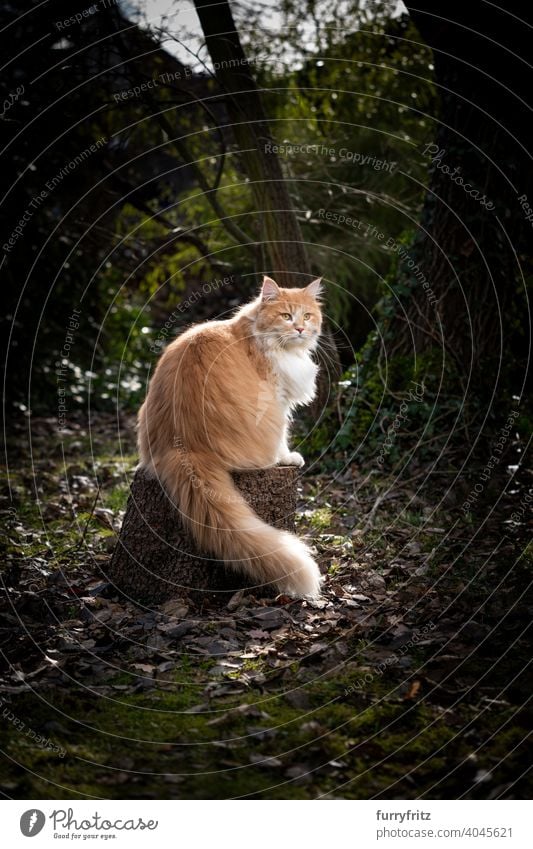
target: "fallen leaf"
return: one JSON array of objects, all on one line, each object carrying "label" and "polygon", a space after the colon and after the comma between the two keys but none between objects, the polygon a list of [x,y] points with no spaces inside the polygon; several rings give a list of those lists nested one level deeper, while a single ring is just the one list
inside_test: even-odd
[{"label": "fallen leaf", "polygon": [[261,640],[269,639],[270,637],[269,633],[263,630],[257,629],[253,629],[248,632],[248,635],[254,639]]},{"label": "fallen leaf", "polygon": [[408,691],[404,697],[404,700],[412,700],[416,698],[419,693],[421,689],[421,681],[415,680],[411,685]]}]

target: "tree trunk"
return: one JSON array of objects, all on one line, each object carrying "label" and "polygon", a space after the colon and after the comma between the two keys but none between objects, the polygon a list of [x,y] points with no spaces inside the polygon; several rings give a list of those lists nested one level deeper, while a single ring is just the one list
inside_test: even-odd
[{"label": "tree trunk", "polygon": [[[242,575],[198,549],[184,528],[179,515],[158,480],[138,469],[134,478],[119,539],[108,568],[108,580],[134,602],[142,604],[157,604],[174,597],[188,596],[199,602],[207,595],[219,597],[224,604],[238,589],[253,589],[255,595],[271,595],[277,592],[270,586],[255,586]],[[267,523],[293,532],[299,472],[295,467],[278,467],[250,472],[235,472],[233,476],[236,486],[257,514]]]},{"label": "tree trunk", "polygon": [[272,150],[273,140],[261,97],[240,41],[228,2],[213,3],[208,0],[195,0],[195,4],[217,79],[226,97],[225,104],[239,150],[239,156],[249,180],[258,215],[261,215],[264,230],[262,236],[267,248],[272,266],[269,272],[281,285],[300,286],[310,281],[311,268],[309,259],[278,156]]},{"label": "tree trunk", "polygon": [[[308,253],[294,209],[278,155],[271,149],[274,143],[261,95],[250,69],[250,63],[243,50],[228,1],[213,4],[210,0],[195,0],[195,5],[220,87],[226,96],[225,103],[243,167],[249,179],[258,215],[261,219],[263,228],[262,237],[270,258],[271,268],[265,270],[282,286],[303,286],[311,281],[312,271]],[[323,327],[324,353],[320,348],[317,353],[320,366],[317,397],[310,409],[315,418],[327,404],[332,394],[331,387],[340,375],[340,363],[333,334],[326,321]]]},{"label": "tree trunk", "polygon": [[471,382],[472,370],[478,368],[474,389],[496,384],[504,355],[514,343],[516,326],[525,316],[513,315],[522,277],[524,259],[531,260],[531,222],[526,220],[525,198],[533,206],[533,174],[528,154],[527,103],[531,98],[531,72],[521,57],[529,56],[530,38],[526,25],[511,13],[524,17],[524,4],[511,0],[502,8],[476,0],[461,3],[425,0],[412,9],[406,4],[424,40],[433,48],[436,81],[441,101],[438,133],[433,147],[430,138],[422,154],[432,161],[429,186],[417,236],[405,256],[398,279],[408,286],[390,323],[388,337],[394,352],[416,354],[435,349],[453,361],[466,386]]}]

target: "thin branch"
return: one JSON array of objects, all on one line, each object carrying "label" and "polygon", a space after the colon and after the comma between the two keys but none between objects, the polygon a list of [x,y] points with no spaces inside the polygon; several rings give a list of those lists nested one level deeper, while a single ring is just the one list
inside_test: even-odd
[{"label": "thin branch", "polygon": [[[214,182],[212,188],[213,192],[217,190],[220,184],[225,162],[225,156],[227,152],[227,147],[222,130],[212,110],[204,100],[196,95],[194,91],[182,87],[168,81],[163,83],[160,87],[169,89],[190,98],[192,102],[196,103],[208,116],[217,132],[221,153]],[[181,42],[165,30],[158,30],[159,35],[167,35],[177,43],[183,46]],[[166,100],[164,106],[174,102],[181,105],[189,105],[183,100],[172,101]],[[144,76],[146,80],[151,80],[151,78],[138,71],[138,76]]]},{"label": "thin branch", "polygon": [[[216,196],[216,190],[209,185],[203,173],[194,160],[185,142],[179,137],[173,138],[174,132],[165,115],[161,113],[159,106],[148,91],[143,91],[141,99],[148,104],[153,113],[151,117],[155,119],[166,135],[169,144],[173,145],[184,162],[190,167],[194,174],[199,186],[219,219],[221,224],[231,237],[239,244],[253,247],[256,243],[240,227],[227,217]],[[142,82],[142,74],[131,64],[132,58],[126,48],[119,29],[116,27],[115,34],[118,48],[125,62],[129,62],[129,69],[135,83]]]},{"label": "thin branch", "polygon": [[[156,113],[152,115],[166,134],[169,143],[175,146],[180,156],[193,171],[200,188],[219,219],[221,224],[237,243],[244,245],[252,246],[256,243],[237,225],[227,217],[216,196],[216,190],[209,185],[203,173],[194,160],[185,142],[180,137],[172,138],[173,130],[164,114]],[[146,99],[150,102],[152,109],[156,105],[149,94]]]}]

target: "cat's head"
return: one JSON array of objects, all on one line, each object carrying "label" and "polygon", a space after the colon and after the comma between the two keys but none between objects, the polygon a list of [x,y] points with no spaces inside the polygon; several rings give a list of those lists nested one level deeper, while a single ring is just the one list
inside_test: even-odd
[{"label": "cat's head", "polygon": [[314,349],[317,345],[322,323],[322,314],[319,299],[322,289],[321,278],[315,280],[303,288],[280,288],[272,278],[264,276],[260,297],[259,307],[256,313],[255,328],[260,338],[272,347],[292,349]]}]

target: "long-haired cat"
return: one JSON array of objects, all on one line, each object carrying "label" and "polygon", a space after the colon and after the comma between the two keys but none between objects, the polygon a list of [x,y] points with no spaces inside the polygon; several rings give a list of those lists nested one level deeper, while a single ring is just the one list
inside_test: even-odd
[{"label": "long-haired cat", "polygon": [[288,447],[288,429],[293,408],[314,398],[317,369],[311,355],[318,343],[322,319],[319,301],[321,282],[319,278],[304,288],[281,288],[270,278],[265,276],[259,297],[239,309],[231,319],[194,325],[173,341],[162,354],[150,383],[148,393],[138,417],[138,442],[141,466],[157,476],[179,510],[183,521],[201,550],[227,562],[259,585],[273,583],[278,591],[299,597],[319,597],[321,574],[306,545],[293,534],[272,527],[260,520],[237,490],[230,474],[233,470],[261,469],[278,464],[304,465],[302,456]]}]

